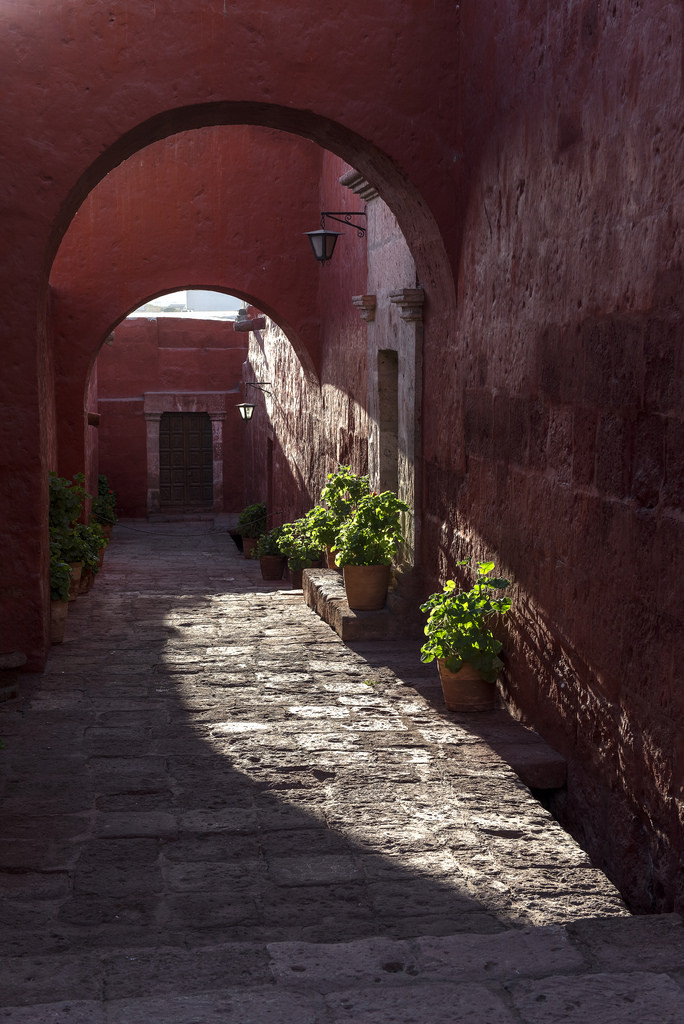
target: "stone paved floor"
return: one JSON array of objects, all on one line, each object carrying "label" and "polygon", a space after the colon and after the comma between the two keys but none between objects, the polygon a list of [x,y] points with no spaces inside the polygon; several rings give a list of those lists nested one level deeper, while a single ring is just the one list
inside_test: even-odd
[{"label": "stone paved floor", "polygon": [[0,1021],[29,1024],[386,1024],[602,1022],[677,1024],[684,1022],[684,934],[679,917],[630,918],[615,889],[531,796],[510,768],[482,738],[482,716],[451,716],[436,697],[435,676],[401,672],[351,649],[285,584],[266,584],[217,522],[121,522],[95,588],[71,606],[65,643],[53,648],[44,675],[25,678],[21,699],[0,707],[2,789],[0,864]]}]

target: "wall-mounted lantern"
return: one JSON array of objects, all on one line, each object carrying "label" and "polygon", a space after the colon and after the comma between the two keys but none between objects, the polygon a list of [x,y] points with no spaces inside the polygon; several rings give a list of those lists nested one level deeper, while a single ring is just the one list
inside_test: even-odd
[{"label": "wall-mounted lantern", "polygon": [[250,421],[253,415],[255,407],[253,404],[247,403],[241,403],[237,405],[237,408],[241,417],[245,422]]},{"label": "wall-mounted lantern", "polygon": [[[237,405],[237,408],[242,419],[246,422],[251,421],[255,407],[254,403],[245,402]],[[271,396],[271,392],[266,390],[266,386],[271,384],[271,382],[242,382],[245,390],[250,387],[260,390],[266,395]]]},{"label": "wall-mounted lantern", "polygon": [[332,257],[338,237],[341,232],[326,230],[325,223],[326,217],[343,224],[351,225],[356,228],[358,237],[365,237],[366,229],[353,222],[350,218],[357,217],[367,217],[365,210],[357,212],[331,212],[325,211],[321,213],[321,229],[305,233],[309,238],[315,259],[324,266]]}]

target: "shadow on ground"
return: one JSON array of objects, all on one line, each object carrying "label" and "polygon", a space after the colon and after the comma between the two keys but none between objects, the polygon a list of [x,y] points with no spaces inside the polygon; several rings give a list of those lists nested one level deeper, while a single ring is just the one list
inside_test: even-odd
[{"label": "shadow on ground", "polygon": [[520,926],[626,913],[615,891],[526,791],[513,773],[475,734],[435,706],[433,694],[417,692],[346,646],[284,585],[262,584],[257,567],[241,558],[227,534],[185,524],[120,524],[101,580],[71,611],[66,642],[53,650],[45,675],[29,679],[17,708],[3,710],[6,745],[0,882],[4,896],[0,947],[4,953],[23,954],[109,947],[186,947],[299,940],[328,943],[374,936],[397,938],[465,932],[488,934]]}]

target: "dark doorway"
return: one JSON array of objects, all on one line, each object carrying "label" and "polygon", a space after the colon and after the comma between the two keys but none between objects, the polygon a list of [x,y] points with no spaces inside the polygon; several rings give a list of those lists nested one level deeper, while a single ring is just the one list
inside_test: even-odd
[{"label": "dark doorway", "polygon": [[160,507],[166,510],[191,511],[213,508],[213,455],[211,419],[207,413],[164,413],[161,418],[159,439],[160,451]]}]

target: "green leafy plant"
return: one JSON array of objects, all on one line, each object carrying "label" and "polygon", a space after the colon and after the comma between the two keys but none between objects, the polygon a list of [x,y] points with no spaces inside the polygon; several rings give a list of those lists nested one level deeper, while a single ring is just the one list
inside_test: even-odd
[{"label": "green leafy plant", "polygon": [[281,545],[282,526],[273,528],[259,537],[255,552],[256,557],[259,558],[266,556],[283,556],[284,554]]},{"label": "green leafy plant", "polygon": [[363,476],[352,473],[349,466],[340,465],[337,471],[327,475],[327,482],[321,493],[321,498],[338,523],[338,527],[352,514],[361,498],[370,493],[369,479],[367,475]]},{"label": "green leafy plant", "polygon": [[[102,529],[98,524],[87,525],[78,521],[83,512],[84,501],[91,496],[84,489],[84,477],[82,473],[75,475],[72,482],[51,472],[49,484],[50,505],[49,510],[49,527],[51,550],[51,581],[52,579],[52,562],[69,564],[79,562],[96,572],[99,566],[99,550],[107,543]],[[60,574],[61,570],[55,569],[56,575]]]},{"label": "green leafy plant", "polygon": [[379,494],[372,493],[360,497],[352,514],[342,525],[337,535],[334,545],[337,552],[335,560],[338,566],[351,565],[390,565],[396,553],[397,546],[403,539],[401,523],[401,514],[409,511],[409,506],[391,491],[386,491]]},{"label": "green leafy plant", "polygon": [[82,473],[76,474],[72,481],[62,477],[53,472],[49,473],[49,526],[51,536],[60,533],[65,533],[81,516],[85,500],[91,496],[84,489],[84,477]]},{"label": "green leafy plant", "polygon": [[254,503],[245,507],[240,514],[238,519],[237,530],[243,537],[252,538],[258,538],[266,532],[267,525],[266,520],[267,512],[265,503]]},{"label": "green leafy plant", "polygon": [[[470,590],[459,590],[455,580],[447,581],[442,591],[432,594],[419,608],[429,616],[424,629],[427,639],[421,648],[421,662],[430,662],[436,658],[443,658],[448,669],[457,673],[466,662],[472,665],[489,682],[495,681],[503,665],[499,655],[502,645],[493,635],[487,622],[494,616],[504,614],[510,609],[511,601],[509,597],[495,597],[496,593],[510,586],[510,581],[501,577],[489,577],[494,568],[494,562],[478,562],[475,580]],[[470,558],[456,564],[469,566]]]},{"label": "green leafy plant", "polygon": [[84,564],[84,568],[90,569],[93,573],[97,573],[99,569],[100,557],[100,553],[101,549],[106,547],[109,542],[101,525],[97,523],[92,523],[88,525],[82,524],[78,524],[76,528],[81,536],[85,549],[83,560]]},{"label": "green leafy plant", "polygon": [[71,570],[69,564],[62,559],[60,552],[59,545],[51,541],[50,548],[50,593],[52,601],[67,601],[68,599],[71,580]]},{"label": "green leafy plant", "polygon": [[113,525],[117,522],[116,507],[116,495],[109,485],[108,477],[101,473],[98,477],[98,493],[92,502],[92,515],[99,522],[105,525]]},{"label": "green leafy plant", "polygon": [[311,566],[320,560],[322,544],[318,534],[313,526],[311,516],[315,510],[311,510],[305,516],[290,523],[284,524],[280,541],[281,550],[287,556],[289,569],[295,571]]},{"label": "green leafy plant", "polygon": [[81,523],[77,523],[66,531],[55,534],[54,539],[58,546],[62,558],[68,563],[85,562],[90,554],[90,544],[85,525]]},{"label": "green leafy plant", "polygon": [[340,520],[335,512],[322,506],[317,505],[306,514],[307,529],[313,539],[317,544],[319,549],[326,547],[333,547],[338,531],[344,520]]}]

